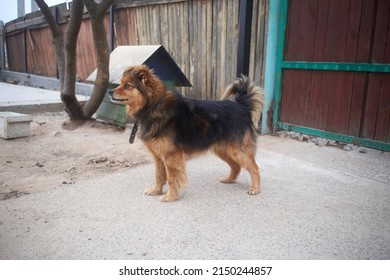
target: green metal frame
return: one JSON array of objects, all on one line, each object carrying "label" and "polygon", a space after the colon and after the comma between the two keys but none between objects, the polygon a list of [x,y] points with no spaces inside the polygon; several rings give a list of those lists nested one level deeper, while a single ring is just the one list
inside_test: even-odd
[{"label": "green metal frame", "polygon": [[365,72],[371,72],[390,73],[390,64],[380,64],[358,63],[347,63],[325,62],[317,62],[295,61],[281,61],[281,67],[285,69],[301,69],[306,70],[341,71]]},{"label": "green metal frame", "polygon": [[361,138],[342,134],[325,131],[291,124],[280,122],[280,107],[282,88],[282,81],[283,69],[313,70],[326,71],[343,71],[366,72],[390,73],[390,64],[349,63],[327,62],[286,61],[283,60],[284,56],[285,38],[287,25],[288,5],[288,0],[282,0],[280,14],[280,27],[278,32],[278,36],[276,62],[275,85],[274,106],[273,125],[275,130],[280,129],[298,132],[339,141],[352,143],[367,147],[386,151],[390,151],[390,143]]},{"label": "green metal frame", "polygon": [[390,144],[378,141],[367,139],[346,135],[342,134],[334,133],[316,129],[306,127],[298,126],[290,124],[278,122],[277,127],[284,130],[298,132],[304,134],[313,135],[318,137],[330,139],[342,142],[352,143],[358,145],[366,147],[371,148],[377,149],[385,151],[390,151]]},{"label": "green metal frame", "polygon": [[280,114],[280,108],[281,92],[282,70],[282,64],[284,56],[283,54],[284,50],[285,40],[285,36],[287,24],[288,0],[282,0],[281,6],[280,17],[280,22],[278,34],[277,39],[277,46],[276,63],[275,84],[274,107],[273,124],[276,128],[279,118]]}]

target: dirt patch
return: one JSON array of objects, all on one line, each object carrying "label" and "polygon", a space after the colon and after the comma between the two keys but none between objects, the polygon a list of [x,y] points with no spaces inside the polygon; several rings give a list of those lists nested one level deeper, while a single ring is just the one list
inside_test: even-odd
[{"label": "dirt patch", "polygon": [[67,115],[58,113],[46,113],[33,116],[33,121],[30,127],[31,131],[29,137],[9,140],[0,139],[0,200],[12,198],[57,187],[65,187],[78,181],[94,177],[103,176],[108,173],[122,171],[138,165],[151,163],[151,158],[140,140],[136,140],[131,146],[128,142],[130,128],[125,129],[95,121],[89,121],[82,123],[70,123]]}]

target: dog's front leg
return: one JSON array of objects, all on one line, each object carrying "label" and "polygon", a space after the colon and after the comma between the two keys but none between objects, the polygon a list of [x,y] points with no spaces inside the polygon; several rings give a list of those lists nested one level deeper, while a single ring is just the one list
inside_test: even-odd
[{"label": "dog's front leg", "polygon": [[152,188],[148,188],[145,190],[145,194],[154,196],[159,195],[163,192],[162,191],[163,187],[166,182],[167,178],[166,169],[164,163],[161,159],[156,156],[154,156],[155,168],[155,175],[156,181]]},{"label": "dog's front leg", "polygon": [[165,202],[173,202],[178,198],[180,189],[186,184],[187,180],[186,174],[185,165],[184,153],[180,151],[176,151],[166,156],[164,161],[167,173],[167,177],[169,188],[167,194],[161,196],[160,201]]}]

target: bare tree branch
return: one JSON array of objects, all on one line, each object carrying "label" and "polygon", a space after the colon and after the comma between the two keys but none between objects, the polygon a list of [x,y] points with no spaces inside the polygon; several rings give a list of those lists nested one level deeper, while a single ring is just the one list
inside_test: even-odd
[{"label": "bare tree branch", "polygon": [[113,3],[115,1],[113,0],[103,0],[99,3],[98,7],[98,11],[97,12],[98,16],[102,17],[107,11]]},{"label": "bare tree branch", "polygon": [[61,98],[64,103],[69,114],[73,118],[80,119],[84,118],[81,105],[80,105],[75,94],[75,90],[77,71],[77,63],[76,59],[77,51],[77,40],[81,25],[83,12],[84,4],[82,0],[74,0],[73,2],[65,43],[65,55],[66,67],[63,90],[61,92]]},{"label": "bare tree branch", "polygon": [[62,32],[53,15],[50,8],[47,5],[44,0],[35,0],[40,9],[47,21],[51,30],[53,38],[53,44],[55,49],[56,57],[56,62],[58,70],[60,82],[60,87],[62,91],[64,85],[65,65],[65,56],[63,47],[64,45],[64,37]]},{"label": "bare tree branch", "polygon": [[77,48],[77,40],[81,25],[83,12],[84,4],[82,0],[73,0],[73,2],[71,14],[67,32],[66,37],[65,51],[66,55],[66,66],[67,70],[65,74],[65,87],[63,93],[66,94],[71,94],[75,92],[75,87],[77,71],[77,64],[76,60]]},{"label": "bare tree branch", "polygon": [[62,33],[51,11],[51,10],[45,2],[44,0],[35,0],[35,1],[43,14],[48,23],[53,35],[56,34]]},{"label": "bare tree branch", "polygon": [[84,0],[85,5],[89,13],[93,36],[94,44],[96,49],[97,55],[97,73],[94,87],[93,92],[89,101],[85,105],[83,109],[84,114],[87,118],[92,116],[96,111],[98,107],[101,103],[104,97],[106,90],[108,86],[109,74],[109,48],[107,40],[106,32],[104,26],[104,13],[98,11],[102,11],[102,9],[106,8],[105,12],[114,0],[103,0],[99,5],[93,0]]}]

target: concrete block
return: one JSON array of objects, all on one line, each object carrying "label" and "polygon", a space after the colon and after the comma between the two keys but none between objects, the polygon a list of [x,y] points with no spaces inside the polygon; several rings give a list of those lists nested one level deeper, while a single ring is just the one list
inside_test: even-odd
[{"label": "concrete block", "polygon": [[32,116],[30,115],[11,112],[0,112],[0,137],[5,139],[9,139],[30,136],[30,122],[32,122]]}]

